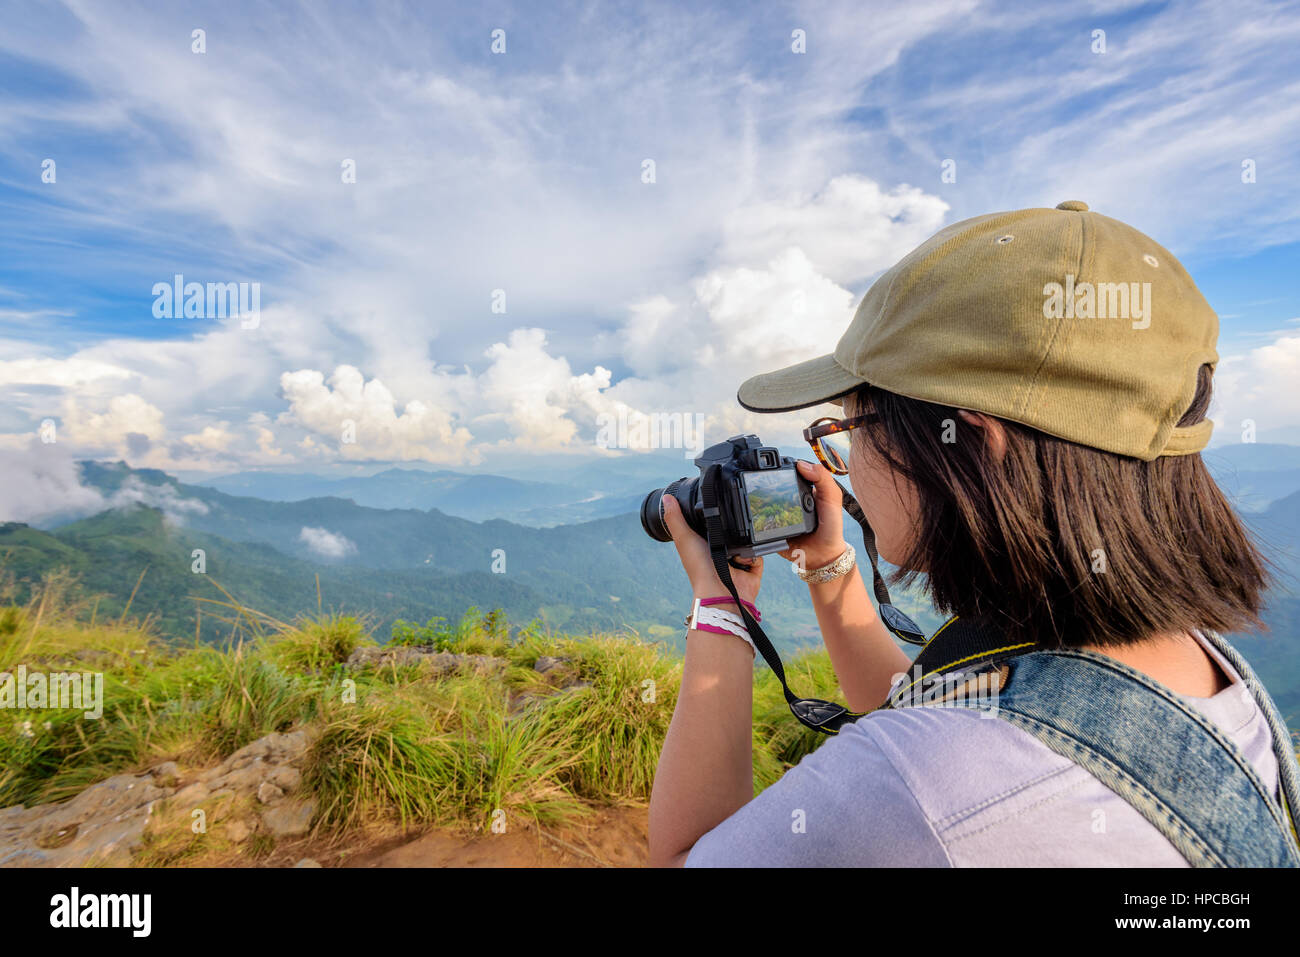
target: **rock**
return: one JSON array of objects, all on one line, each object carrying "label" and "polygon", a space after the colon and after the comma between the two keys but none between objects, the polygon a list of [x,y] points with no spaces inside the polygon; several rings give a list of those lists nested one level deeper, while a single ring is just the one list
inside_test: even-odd
[{"label": "rock", "polygon": [[304,729],[288,733],[273,733],[262,739],[268,742],[269,759],[277,763],[287,763],[297,761],[304,757],[315,736],[315,732]]},{"label": "rock", "polygon": [[553,669],[566,663],[567,659],[549,656],[540,656],[536,661],[534,665],[534,670],[544,674]]},{"label": "rock", "polygon": [[225,826],[225,833],[228,839],[237,844],[242,842],[247,839],[251,832],[249,825],[240,819],[236,818],[229,821]]},{"label": "rock", "polygon": [[295,868],[321,868],[322,866],[319,862],[311,858],[303,858],[294,865]]},{"label": "rock", "polygon": [[284,791],[280,788],[268,781],[262,782],[257,791],[257,798],[260,803],[268,805],[275,803],[284,796]]},{"label": "rock", "polygon": [[155,783],[163,787],[175,787],[179,783],[180,769],[176,761],[170,761],[153,767],[150,771]]},{"label": "rock", "polygon": [[253,742],[236,751],[223,762],[223,766],[233,770],[244,767],[258,759],[266,757],[270,751],[269,739],[272,735],[268,735]]},{"label": "rock", "polygon": [[232,789],[252,792],[259,786],[267,772],[266,766],[259,757],[255,762],[236,769],[231,770],[220,776],[212,779],[207,783],[214,789]]},{"label": "rock", "polygon": [[88,787],[69,801],[59,804],[40,805],[30,808],[14,807],[0,812],[0,866],[84,866],[89,865],[122,866],[130,863],[132,851],[139,847],[155,802],[172,794],[174,790],[156,786],[151,775],[122,774],[111,777]]},{"label": "rock", "polygon": [[523,693],[516,695],[512,695],[508,700],[508,705],[507,712],[509,717],[514,717],[522,713],[535,703],[542,700],[543,696],[531,693]]},{"label": "rock", "polygon": [[312,817],[315,812],[315,800],[293,802],[285,802],[269,808],[262,813],[262,821],[271,835],[277,838],[300,836],[309,830]]},{"label": "rock", "polygon": [[301,772],[296,768],[290,765],[283,765],[273,769],[266,780],[286,793],[292,791],[299,785],[301,778]]},{"label": "rock", "polygon": [[172,799],[173,805],[192,809],[208,798],[211,793],[207,785],[199,780],[175,794]]},{"label": "rock", "polygon": [[431,646],[366,646],[356,649],[349,657],[346,664],[351,669],[386,667],[416,667],[434,677],[464,671],[493,674],[503,671],[509,664],[507,659],[494,656],[477,654],[461,654],[437,651]]},{"label": "rock", "polygon": [[250,821],[236,819],[255,798],[265,807],[260,824],[277,837],[297,836],[308,831],[315,808],[314,802],[287,802],[284,795],[300,786],[302,773],[295,765],[305,757],[317,732],[305,729],[288,733],[272,733],[248,744],[211,769],[192,775],[191,783],[177,790],[183,773],[175,761],[162,763],[139,775],[121,774],[91,785],[67,802],[26,808],[22,805],[0,809],[0,866],[123,866],[131,864],[132,853],[140,848],[156,803],[167,798],[166,819],[154,823],[165,830],[182,825],[172,820],[173,812],[185,819],[198,806],[204,807],[209,823],[223,822],[224,833],[237,844],[247,839],[254,829]]}]

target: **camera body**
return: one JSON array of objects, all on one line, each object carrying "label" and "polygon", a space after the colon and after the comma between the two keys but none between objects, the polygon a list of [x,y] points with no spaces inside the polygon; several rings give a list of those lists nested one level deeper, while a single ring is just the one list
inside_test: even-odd
[{"label": "camera body", "polygon": [[664,520],[662,499],[666,493],[676,498],[690,528],[707,538],[701,487],[704,474],[711,465],[719,465],[718,502],[727,557],[753,558],[787,549],[789,539],[817,530],[816,504],[812,486],[796,472],[795,460],[766,445],[754,434],[732,437],[707,449],[693,461],[702,474],[695,478],[683,478],[647,494],[639,511],[643,528],[655,541],[672,541]]}]

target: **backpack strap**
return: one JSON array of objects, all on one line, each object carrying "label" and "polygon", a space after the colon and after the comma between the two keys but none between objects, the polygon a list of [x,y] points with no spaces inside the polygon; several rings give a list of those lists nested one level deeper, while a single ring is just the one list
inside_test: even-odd
[{"label": "backpack strap", "polygon": [[1300,833],[1297,829],[1297,816],[1300,812],[1300,766],[1291,734],[1272,699],[1250,665],[1237,649],[1215,631],[1203,630],[1202,634],[1223,656],[1238,674],[1252,695],[1265,718],[1270,731],[1279,773],[1279,792],[1283,809],[1293,839],[1300,843]]},{"label": "backpack strap", "polygon": [[989,711],[1033,735],[1048,748],[1078,764],[1127,801],[1168,838],[1192,866],[1243,867],[1300,867],[1300,851],[1290,824],[1286,780],[1279,771],[1284,801],[1279,804],[1268,792],[1250,762],[1216,725],[1184,702],[1173,691],[1108,656],[1077,650],[1034,651],[1001,663],[1002,682],[992,703],[949,694],[943,704]]}]

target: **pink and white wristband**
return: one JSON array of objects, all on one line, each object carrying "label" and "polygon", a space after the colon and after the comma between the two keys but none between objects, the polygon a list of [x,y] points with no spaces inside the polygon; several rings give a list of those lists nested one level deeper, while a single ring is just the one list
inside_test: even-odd
[{"label": "pink and white wristband", "polygon": [[[701,599],[697,600],[701,606],[709,606],[735,603],[736,600],[729,596],[721,596]],[[755,621],[761,621],[761,614],[758,610],[755,605],[741,598],[739,603],[749,610]]]},{"label": "pink and white wristband", "polygon": [[743,619],[737,614],[720,609],[706,606],[709,599],[696,599],[692,608],[692,613],[686,620],[687,629],[722,634],[730,634],[740,638],[750,645],[753,654],[757,656],[757,649],[749,635],[747,627]]}]

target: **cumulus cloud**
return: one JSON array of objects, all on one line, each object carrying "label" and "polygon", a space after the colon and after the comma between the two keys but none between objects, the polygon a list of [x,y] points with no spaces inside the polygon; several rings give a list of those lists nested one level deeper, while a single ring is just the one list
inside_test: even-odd
[{"label": "cumulus cloud", "polygon": [[683,413],[697,417],[707,437],[757,430],[767,441],[792,441],[806,422],[799,416],[757,416],[738,407],[735,391],[744,378],[831,352],[852,318],[858,296],[820,273],[801,249],[789,247],[764,265],[716,268],[693,279],[676,299],[660,296],[634,306],[618,336],[623,345],[623,359],[636,375],[617,382],[603,398],[649,413]]},{"label": "cumulus cloud", "polygon": [[237,438],[228,429],[229,423],[222,422],[215,425],[205,426],[200,432],[183,436],[182,441],[192,448],[199,451],[225,452]]},{"label": "cumulus cloud", "polygon": [[69,395],[64,404],[62,430],[64,437],[83,448],[118,451],[133,444],[137,449],[141,447],[141,438],[153,441],[161,440],[165,433],[162,410],[133,393],[112,396],[103,412],[88,411],[75,395]]},{"label": "cumulus cloud", "polygon": [[820,193],[758,202],[737,208],[726,220],[721,254],[730,262],[761,263],[788,249],[798,248],[821,274],[840,284],[854,284],[888,268],[899,258],[899,253],[924,241],[941,227],[949,205],[937,196],[910,185],[901,185],[887,192],[871,179],[856,175],[835,176]]},{"label": "cumulus cloud", "polygon": [[578,434],[578,422],[571,416],[575,412],[583,422],[591,422],[601,411],[609,411],[615,407],[602,393],[611,386],[611,372],[598,364],[591,373],[573,374],[567,359],[550,355],[546,348],[546,335],[542,329],[515,329],[504,343],[496,343],[485,352],[492,363],[478,381],[481,403],[488,411],[480,419],[501,421],[509,431],[513,444],[524,450],[560,450],[571,444]]},{"label": "cumulus cloud", "polygon": [[1214,378],[1214,402],[1209,415],[1216,423],[1215,443],[1236,441],[1249,422],[1253,424],[1257,437],[1264,442],[1272,432],[1293,441],[1300,428],[1300,404],[1296,400],[1296,384],[1300,379],[1300,331],[1279,333],[1272,342],[1240,354],[1223,356],[1216,368]]},{"label": "cumulus cloud", "polygon": [[[1293,11],[1244,16],[1235,7],[1143,8],[1098,58],[1087,51],[1088,11],[1053,23],[1032,3],[997,11],[1005,55],[958,62],[990,28],[990,12],[972,0],[918,0],[895,7],[832,2],[807,11],[809,56],[793,57],[771,39],[790,35],[785,11],[756,8],[746,31],[708,7],[669,6],[649,28],[628,31],[623,12],[594,11],[582,29],[605,40],[569,57],[568,21],[517,11],[537,58],[500,57],[485,71],[481,49],[398,3],[373,12],[289,16],[296,43],[272,45],[254,18],[214,8],[226,69],[213,71],[176,39],[175,25],[135,5],[111,14],[93,4],[38,5],[0,30],[0,48],[53,79],[39,91],[16,90],[0,119],[10,143],[51,142],[78,172],[59,179],[60,215],[34,192],[14,196],[12,248],[43,250],[24,300],[0,311],[11,337],[0,341],[0,448],[22,448],[41,420],[52,416],[76,454],[127,457],[134,465],[201,471],[383,460],[465,465],[522,452],[590,448],[596,416],[613,411],[680,411],[706,416],[709,431],[748,427],[733,391],[747,375],[829,351],[868,280],[951,218],[1074,197],[1185,245],[1218,236],[1232,255],[1295,239],[1299,112],[1293,75],[1257,67],[1283,61],[1300,21]],[[112,334],[90,315],[131,316],[134,292],[204,262],[265,283],[260,327],[214,321]],[[1271,399],[1250,375],[1273,381],[1265,354],[1247,358],[1240,392],[1260,422],[1286,417],[1287,380]],[[1259,157],[1260,181],[1245,188],[1235,165]],[[658,182],[639,182],[643,150],[658,158]],[[336,162],[357,158],[358,182],[340,184]],[[489,291],[507,289],[509,313],[488,312]],[[956,157],[958,183],[940,183],[940,162]],[[356,442],[341,441],[346,421],[356,423]],[[781,417],[759,419],[764,436]]]},{"label": "cumulus cloud", "polygon": [[304,526],[301,530],[299,538],[311,552],[321,557],[329,559],[340,559],[352,554],[356,553],[357,549],[354,543],[343,535],[318,527]]},{"label": "cumulus cloud", "polygon": [[290,407],[278,420],[283,423],[296,425],[334,442],[342,458],[358,460],[420,460],[437,463],[458,463],[474,458],[468,447],[472,437],[468,429],[454,424],[447,410],[433,407],[418,399],[408,400],[399,412],[393,393],[377,378],[367,381],[359,369],[341,364],[327,380],[321,371],[306,368],[281,375],[281,390]]}]

